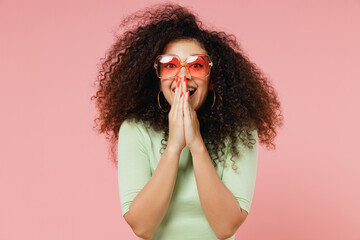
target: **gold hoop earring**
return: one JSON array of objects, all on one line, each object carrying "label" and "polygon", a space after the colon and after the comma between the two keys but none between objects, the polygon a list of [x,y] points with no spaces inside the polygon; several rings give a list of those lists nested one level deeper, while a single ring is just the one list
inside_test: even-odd
[{"label": "gold hoop earring", "polygon": [[160,100],[160,94],[161,90],[160,89],[157,95],[157,97],[158,105],[163,112],[168,112],[169,108],[168,106],[167,110],[165,110],[161,107]]},{"label": "gold hoop earring", "polygon": [[213,91],[214,98],[213,99],[213,103],[210,109],[212,109],[213,108],[215,104],[216,98],[215,90],[213,88],[212,92]]}]

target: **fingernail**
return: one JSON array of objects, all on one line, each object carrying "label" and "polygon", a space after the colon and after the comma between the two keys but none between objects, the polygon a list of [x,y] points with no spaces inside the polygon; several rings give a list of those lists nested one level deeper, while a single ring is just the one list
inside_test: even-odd
[{"label": "fingernail", "polygon": [[176,84],[178,82],[178,78],[180,77],[176,76]]},{"label": "fingernail", "polygon": [[189,97],[190,93],[188,90],[188,95]]},{"label": "fingernail", "polygon": [[181,81],[178,81],[177,87],[179,87]]},{"label": "fingernail", "polygon": [[181,98],[183,94],[183,92],[181,92],[180,97]]},{"label": "fingernail", "polygon": [[188,79],[184,78],[186,86],[187,88],[188,84],[187,86],[187,80]]}]

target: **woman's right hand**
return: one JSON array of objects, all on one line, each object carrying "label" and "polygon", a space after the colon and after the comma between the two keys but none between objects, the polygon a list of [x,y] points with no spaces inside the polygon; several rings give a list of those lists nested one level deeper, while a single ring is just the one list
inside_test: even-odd
[{"label": "woman's right hand", "polygon": [[185,91],[183,91],[185,88],[185,84],[182,77],[176,77],[177,81],[177,88],[176,86],[173,102],[168,116],[169,118],[169,137],[167,147],[170,150],[180,154],[183,148],[186,146],[184,128],[183,117],[184,97]]}]

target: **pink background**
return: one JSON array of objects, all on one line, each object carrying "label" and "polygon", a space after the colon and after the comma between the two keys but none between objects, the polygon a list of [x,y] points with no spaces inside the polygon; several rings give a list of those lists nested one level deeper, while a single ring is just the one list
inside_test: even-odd
[{"label": "pink background", "polygon": [[[137,239],[122,217],[118,192],[116,168],[111,164],[104,136],[98,135],[92,130],[95,107],[89,99],[95,90],[92,86],[97,74],[96,65],[113,41],[113,32],[124,16],[158,1],[132,0],[128,1],[19,1],[1,0],[0,5],[0,121],[0,239],[8,240],[107,239]],[[360,4],[359,0],[347,1],[220,1],[181,1],[196,11],[207,25],[235,34],[247,54],[272,80],[282,102],[285,124],[279,132],[276,152],[260,148],[257,180],[251,214],[238,231],[236,239],[256,240],[260,239],[293,240],[316,239],[360,239],[360,187],[358,147],[360,128],[359,98],[360,82]]]}]

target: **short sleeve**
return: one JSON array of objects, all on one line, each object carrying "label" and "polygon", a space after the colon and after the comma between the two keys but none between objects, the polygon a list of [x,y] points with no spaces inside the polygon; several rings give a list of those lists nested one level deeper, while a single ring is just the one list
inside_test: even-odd
[{"label": "short sleeve", "polygon": [[238,147],[239,153],[239,157],[233,157],[237,169],[233,171],[232,166],[233,162],[230,160],[231,154],[227,154],[226,161],[226,167],[223,172],[222,181],[233,194],[239,204],[240,208],[244,209],[249,214],[255,187],[257,169],[258,155],[258,139],[257,130],[251,131],[251,133],[256,141],[252,149],[246,148],[243,144],[239,143]]},{"label": "short sleeve", "polygon": [[144,135],[140,130],[137,123],[125,120],[122,124],[119,130],[118,145],[118,183],[122,214],[123,216],[129,211],[131,203],[137,195],[143,188],[150,179],[151,175],[150,165],[146,148]]}]

